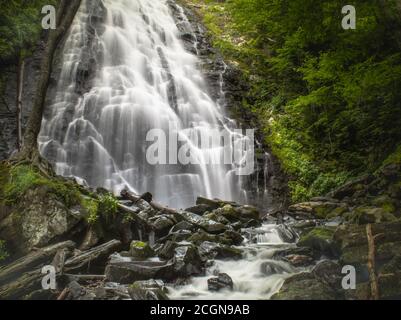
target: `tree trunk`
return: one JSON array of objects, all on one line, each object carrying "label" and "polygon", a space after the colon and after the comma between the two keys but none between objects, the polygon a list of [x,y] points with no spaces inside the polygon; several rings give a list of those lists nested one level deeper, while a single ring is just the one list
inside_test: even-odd
[{"label": "tree trunk", "polygon": [[376,274],[375,259],[375,248],[374,237],[372,233],[372,225],[367,223],[366,228],[367,237],[368,245],[368,263],[367,263],[370,279],[371,295],[371,299],[374,300],[378,300],[379,298],[379,291],[378,282]]},{"label": "tree trunk", "polygon": [[11,160],[17,162],[30,162],[39,165],[48,163],[42,160],[38,151],[37,139],[41,128],[41,124],[45,105],[45,101],[49,80],[51,75],[53,59],[56,50],[59,44],[68,31],[79,8],[82,0],[60,0],[57,12],[57,28],[54,30],[50,30],[46,46],[41,64],[41,73],[37,85],[34,101],[33,108],[30,114],[24,136],[24,142],[21,151]]},{"label": "tree trunk", "polygon": [[22,55],[22,53],[20,53],[18,64],[17,85],[17,91],[16,110],[17,132],[17,149],[20,153],[22,146],[22,101],[23,83],[24,77],[25,61]]}]

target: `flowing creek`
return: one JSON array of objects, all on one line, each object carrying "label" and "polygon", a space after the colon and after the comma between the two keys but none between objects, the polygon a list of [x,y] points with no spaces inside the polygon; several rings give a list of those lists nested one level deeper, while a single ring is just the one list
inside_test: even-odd
[{"label": "flowing creek", "polygon": [[[261,227],[257,228],[243,229],[242,233],[247,239],[238,248],[243,251],[243,259],[239,260],[214,260],[212,265],[207,270],[204,276],[192,278],[188,284],[182,286],[168,287],[169,291],[169,298],[174,299],[218,300],[257,300],[268,299],[279,290],[285,279],[298,271],[286,262],[279,260],[272,259],[273,254],[279,249],[291,248],[293,244],[283,242],[278,232],[277,225],[264,223]],[[232,278],[234,286],[232,290],[208,291],[207,280],[219,273],[226,273]]]}]

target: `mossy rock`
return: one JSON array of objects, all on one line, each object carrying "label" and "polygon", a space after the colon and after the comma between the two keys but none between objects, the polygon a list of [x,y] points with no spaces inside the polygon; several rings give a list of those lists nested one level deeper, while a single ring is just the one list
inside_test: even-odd
[{"label": "mossy rock", "polygon": [[150,247],[148,243],[140,241],[135,240],[131,242],[130,247],[130,255],[134,258],[136,258],[142,260],[146,259],[155,255],[155,254],[154,250]]},{"label": "mossy rock", "polygon": [[394,222],[398,219],[391,213],[390,213],[383,209],[378,207],[371,207],[363,206],[355,209],[351,217],[351,221],[360,225],[372,223],[390,222]]},{"label": "mossy rock", "polygon": [[271,298],[273,300],[335,300],[339,298],[338,293],[334,290],[326,283],[316,278],[312,273],[303,273],[297,274],[287,279],[278,293],[274,294]]},{"label": "mossy rock", "polygon": [[389,213],[393,213],[396,211],[397,207],[397,201],[396,201],[389,196],[387,195],[380,195],[372,200],[371,202],[374,206],[379,207],[381,207],[384,211]]},{"label": "mossy rock", "polygon": [[334,244],[333,237],[336,228],[330,227],[315,227],[310,231],[302,236],[301,237],[297,245],[301,247],[308,247],[327,255],[334,256],[339,252]]},{"label": "mossy rock", "polygon": [[228,204],[226,205],[225,205],[221,208],[215,210],[212,212],[216,215],[214,216],[221,216],[225,218],[225,220],[229,220],[230,222],[234,222],[239,220],[240,218],[240,214],[235,208]]},{"label": "mossy rock", "polygon": [[167,294],[168,292],[162,281],[155,280],[151,279],[152,280],[137,281],[130,285],[128,289],[129,294],[132,300],[169,300]]}]

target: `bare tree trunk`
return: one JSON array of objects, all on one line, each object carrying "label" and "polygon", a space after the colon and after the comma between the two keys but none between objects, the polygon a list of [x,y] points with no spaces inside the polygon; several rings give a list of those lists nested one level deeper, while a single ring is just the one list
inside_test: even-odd
[{"label": "bare tree trunk", "polygon": [[41,128],[41,124],[45,105],[45,100],[49,81],[51,74],[54,54],[60,42],[67,33],[80,6],[82,0],[60,0],[57,12],[57,28],[54,30],[50,30],[41,65],[41,73],[37,85],[33,108],[30,114],[24,136],[24,142],[21,151],[11,160],[18,163],[29,162],[37,165],[40,167],[45,166],[44,171],[51,170],[50,166],[40,156],[38,150],[37,139]]},{"label": "bare tree trunk", "polygon": [[380,299],[379,298],[379,293],[378,282],[376,274],[375,261],[375,247],[374,238],[372,232],[372,225],[367,223],[366,227],[368,246],[368,264],[367,262],[370,277],[371,295],[371,299],[376,300]]},{"label": "bare tree trunk", "polygon": [[24,78],[25,60],[22,55],[22,53],[20,53],[19,61],[18,64],[17,85],[17,91],[16,110],[17,132],[17,149],[19,153],[21,150],[23,141],[22,140],[22,100],[23,84]]}]

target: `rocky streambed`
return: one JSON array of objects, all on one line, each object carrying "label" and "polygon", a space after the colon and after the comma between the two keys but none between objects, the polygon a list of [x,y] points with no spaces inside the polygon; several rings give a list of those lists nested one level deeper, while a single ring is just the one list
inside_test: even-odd
[{"label": "rocky streambed", "polygon": [[[215,199],[198,198],[195,206],[181,210],[167,208],[153,202],[151,193],[138,196],[125,191],[115,201],[100,200],[97,206],[98,218],[93,219],[89,205],[65,203],[66,195],[54,194],[53,185],[40,184],[32,187],[19,197],[19,201],[11,205],[3,201],[0,219],[0,238],[5,240],[11,256],[0,266],[0,299],[135,299],[316,299],[401,299],[401,236],[399,166],[388,166],[373,176],[357,179],[324,197],[314,198],[308,202],[295,204],[284,210],[265,213],[253,207]],[[42,289],[42,267],[52,265],[56,273],[57,288],[50,290]],[[344,265],[355,269],[355,287],[346,289],[343,285]],[[115,199],[104,190],[94,191],[79,187],[83,194],[101,199]],[[68,182],[72,189],[76,184]]]}]

